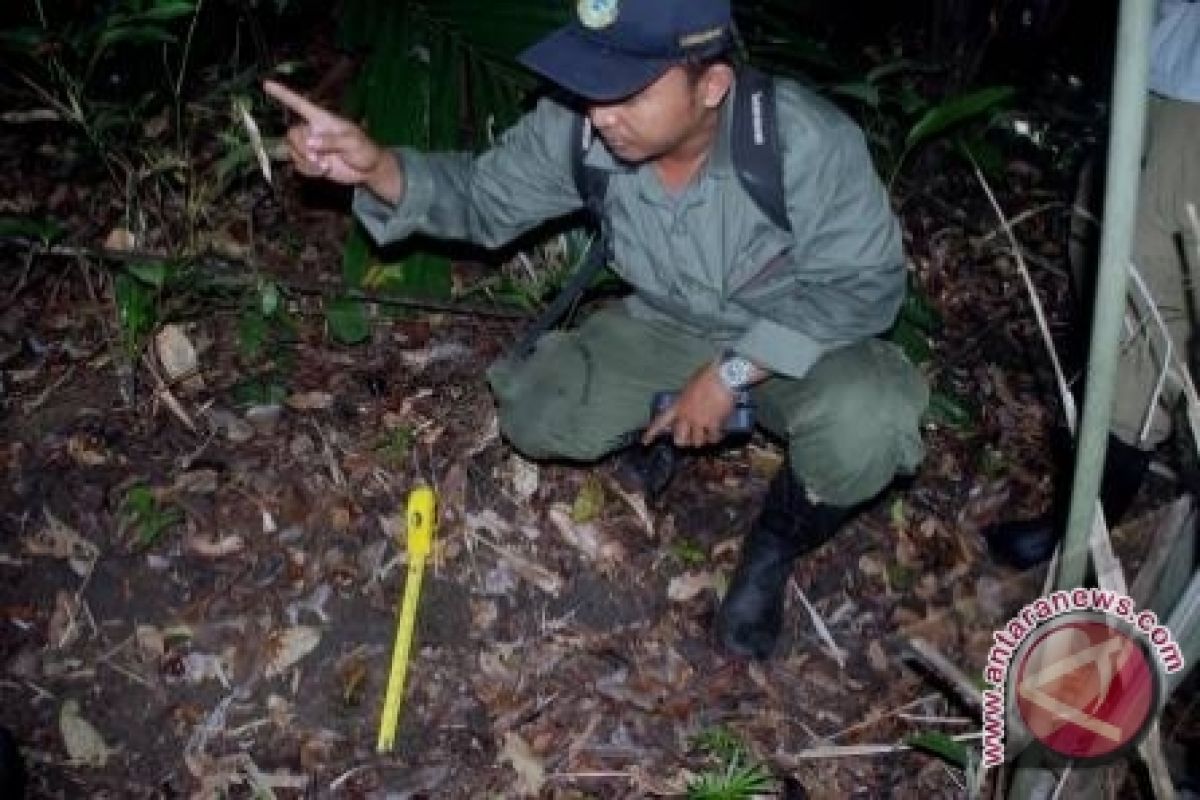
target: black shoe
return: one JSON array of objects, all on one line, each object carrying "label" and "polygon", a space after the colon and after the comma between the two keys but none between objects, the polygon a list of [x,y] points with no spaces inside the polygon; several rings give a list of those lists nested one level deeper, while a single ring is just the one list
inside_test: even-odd
[{"label": "black shoe", "polygon": [[759,660],[767,659],[775,648],[781,629],[786,586],[796,558],[815,549],[832,537],[847,514],[846,509],[813,502],[804,487],[796,479],[789,464],[786,460],[773,478],[759,517],[743,543],[741,558],[717,614],[715,631],[720,642],[732,655]]},{"label": "black shoe", "polygon": [[641,492],[648,502],[653,502],[665,492],[675,474],[682,455],[669,438],[664,436],[649,445],[634,444],[620,453],[614,476],[618,482],[627,490]]},{"label": "black shoe", "polygon": [[[1065,530],[1067,520],[1073,472],[1069,458],[1062,458],[1057,477],[1052,511],[1033,519],[1004,522],[983,530],[992,557],[1024,571],[1050,559]],[[1100,497],[1108,524],[1115,525],[1124,517],[1137,495],[1149,466],[1152,452],[1126,444],[1110,434],[1100,489]]]},{"label": "black shoe", "polygon": [[15,800],[21,800],[24,796],[26,776],[23,762],[18,748],[14,739],[7,729],[0,727],[0,797]]}]

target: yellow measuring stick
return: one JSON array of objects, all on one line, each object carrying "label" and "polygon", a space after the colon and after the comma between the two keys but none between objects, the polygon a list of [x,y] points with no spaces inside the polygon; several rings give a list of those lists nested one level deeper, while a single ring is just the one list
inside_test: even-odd
[{"label": "yellow measuring stick", "polygon": [[406,512],[408,568],[404,594],[402,599],[377,745],[378,752],[388,752],[393,748],[400,708],[402,703],[412,637],[425,562],[431,550],[436,510],[436,498],[433,490],[426,486],[420,486],[409,493]]}]

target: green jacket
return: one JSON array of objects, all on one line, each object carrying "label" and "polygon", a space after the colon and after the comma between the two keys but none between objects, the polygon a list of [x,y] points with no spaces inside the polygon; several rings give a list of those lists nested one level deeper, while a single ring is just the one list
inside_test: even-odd
[{"label": "green jacket", "polygon": [[[777,78],[777,112],[784,157],[784,179],[791,234],[772,225],[742,188],[731,164],[729,145],[731,96],[724,103],[720,131],[708,163],[681,194],[670,196],[649,164],[631,168],[615,160],[598,139],[587,155],[588,162],[611,171],[605,204],[613,240],[613,269],[636,290],[625,302],[634,316],[671,320],[688,334],[708,336],[717,352],[728,347],[779,374],[801,378],[822,354],[889,328],[904,294],[905,269],[900,230],[873,166],[860,129],[836,107],[793,82]],[[415,232],[496,248],[547,219],[577,210],[583,205],[572,176],[570,135],[573,112],[548,98],[506,132],[493,148],[477,156],[464,153],[424,153],[401,147],[406,179],[405,195],[394,208],[361,188],[354,198],[354,211],[371,236],[379,243],[400,240]]]}]

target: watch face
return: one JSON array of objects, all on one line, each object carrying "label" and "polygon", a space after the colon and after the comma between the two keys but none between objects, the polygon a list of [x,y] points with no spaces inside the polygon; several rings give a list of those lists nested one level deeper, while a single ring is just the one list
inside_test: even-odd
[{"label": "watch face", "polygon": [[735,356],[726,359],[721,362],[718,369],[718,374],[723,383],[730,389],[737,390],[744,388],[749,384],[751,375],[751,363],[745,358]]}]

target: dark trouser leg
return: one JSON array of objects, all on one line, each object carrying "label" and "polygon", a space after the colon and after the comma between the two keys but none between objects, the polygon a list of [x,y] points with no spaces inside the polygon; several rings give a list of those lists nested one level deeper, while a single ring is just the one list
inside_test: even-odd
[{"label": "dark trouser leg", "polygon": [[[1059,465],[1055,483],[1053,505],[1050,512],[1036,518],[1002,523],[984,531],[990,551],[994,557],[1019,569],[1028,569],[1049,559],[1064,533],[1070,506],[1074,467],[1065,431],[1054,446],[1060,451],[1055,455]],[[1127,512],[1141,487],[1151,459],[1151,452],[1127,444],[1110,434],[1101,481],[1100,497],[1106,520],[1110,526],[1119,522]]]},{"label": "dark trouser leg", "polygon": [[0,726],[0,796],[17,800],[23,799],[26,778],[24,765],[17,744],[9,732]]},{"label": "dark trouser leg", "polygon": [[724,646],[737,655],[765,659],[774,648],[780,630],[786,585],[796,558],[815,549],[834,535],[848,515],[847,510],[877,495],[900,472],[913,472],[923,454],[918,424],[927,400],[927,389],[917,373],[894,346],[871,339],[825,355],[802,380],[773,378],[754,390],[761,424],[787,441],[788,457],[773,479],[760,514],[744,542],[742,556],[717,616],[717,633]]},{"label": "dark trouser leg", "polygon": [[501,433],[526,457],[593,461],[629,443],[628,434],[646,425],[655,392],[680,389],[695,370],[713,358],[713,346],[702,339],[686,336],[664,325],[631,317],[620,308],[605,308],[592,315],[577,329],[547,333],[529,358],[498,360],[487,373],[497,404]]}]

